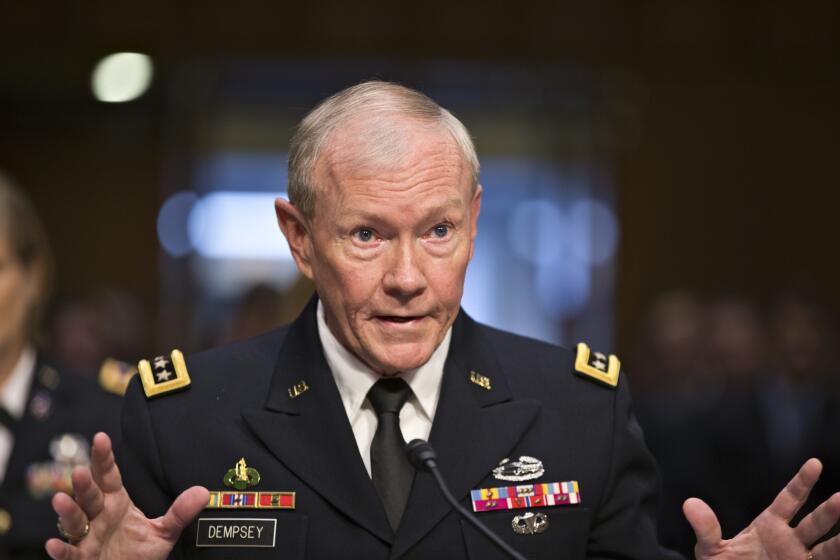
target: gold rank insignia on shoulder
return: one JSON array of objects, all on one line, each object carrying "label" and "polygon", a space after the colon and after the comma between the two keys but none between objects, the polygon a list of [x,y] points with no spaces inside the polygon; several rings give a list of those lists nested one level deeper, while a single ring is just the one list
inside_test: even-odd
[{"label": "gold rank insignia on shoulder", "polygon": [[611,355],[607,358],[603,353],[591,351],[587,344],[580,342],[577,347],[577,353],[575,365],[575,370],[577,373],[590,378],[598,382],[611,387],[617,387],[620,369],[620,361],[615,355]]},{"label": "gold rank insignia on shoulder", "polygon": [[131,379],[138,371],[136,367],[128,363],[111,358],[106,358],[101,365],[98,378],[101,387],[108,392],[124,396]]},{"label": "gold rank insignia on shoulder", "polygon": [[492,389],[491,382],[489,378],[474,371],[470,371],[470,381],[474,384],[488,391]]},{"label": "gold rank insignia on shoulder", "polygon": [[141,360],[138,365],[138,369],[145,394],[147,398],[151,398],[183,389],[189,386],[191,382],[185,363],[183,355],[178,349],[171,351],[171,359],[161,356],[156,357],[151,362],[147,360]]}]

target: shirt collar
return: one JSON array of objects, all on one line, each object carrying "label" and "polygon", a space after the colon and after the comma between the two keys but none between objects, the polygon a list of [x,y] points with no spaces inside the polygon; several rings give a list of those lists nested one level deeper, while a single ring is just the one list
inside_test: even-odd
[{"label": "shirt collar", "polygon": [[[343,401],[348,418],[352,422],[363,406],[367,393],[380,377],[339,342],[326,324],[322,302],[319,300],[317,306],[317,318],[318,332],[327,362],[334,377]],[[450,327],[441,343],[427,362],[417,368],[399,373],[398,376],[404,379],[412,389],[413,394],[429,421],[433,420],[438,402],[444,367],[450,344],[452,328]]]},{"label": "shirt collar", "polygon": [[35,368],[36,360],[35,350],[27,345],[22,352],[0,394],[0,405],[8,411],[11,416],[17,419],[21,418],[25,409],[27,396]]}]

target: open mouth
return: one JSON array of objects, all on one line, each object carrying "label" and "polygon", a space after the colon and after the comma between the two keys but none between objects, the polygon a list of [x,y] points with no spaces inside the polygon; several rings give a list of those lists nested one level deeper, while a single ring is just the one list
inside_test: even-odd
[{"label": "open mouth", "polygon": [[380,319],[384,321],[399,323],[405,323],[420,319],[422,317],[416,316],[409,316],[405,317],[401,316],[380,316]]}]

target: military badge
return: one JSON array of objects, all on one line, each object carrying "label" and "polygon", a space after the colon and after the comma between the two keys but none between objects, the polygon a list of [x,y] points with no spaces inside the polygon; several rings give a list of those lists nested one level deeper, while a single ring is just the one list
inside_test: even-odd
[{"label": "military badge", "polygon": [[72,485],[71,474],[74,467],[80,465],[88,465],[90,461],[89,452],[89,445],[83,436],[75,434],[64,434],[53,439],[48,447],[53,460],[28,465],[26,471],[27,490],[33,498],[38,499],[46,498],[58,492],[72,493]]},{"label": "military badge", "polygon": [[531,512],[527,512],[522,515],[515,516],[512,521],[512,527],[515,533],[523,535],[530,535],[542,533],[548,528],[549,524],[548,516],[541,512],[535,513]]},{"label": "military badge", "polygon": [[177,348],[170,353],[171,360],[164,356],[158,356],[151,362],[147,360],[141,360],[138,364],[138,369],[146,398],[151,398],[187,388],[192,383],[185,364],[184,356]]},{"label": "military badge", "polygon": [[503,459],[498,466],[494,468],[492,472],[494,477],[500,480],[517,482],[520,481],[532,480],[543,476],[544,470],[542,462],[538,459],[528,456],[521,456],[518,460],[512,461],[508,458]]},{"label": "military badge", "polygon": [[43,421],[49,417],[52,411],[52,396],[48,391],[42,390],[37,390],[37,391],[29,402],[29,412],[36,420]]},{"label": "military badge", "polygon": [[492,389],[491,381],[489,378],[474,371],[470,371],[470,381],[474,384],[488,391]]},{"label": "military badge", "polygon": [[111,358],[106,358],[101,365],[98,378],[101,387],[107,391],[124,397],[131,378],[138,372],[137,368],[127,363]]},{"label": "military badge", "polygon": [[592,352],[586,343],[580,342],[577,347],[577,352],[575,366],[575,372],[580,375],[589,378],[609,387],[617,387],[620,369],[620,360],[614,355],[607,356],[599,352]]},{"label": "military badge", "polygon": [[297,383],[288,389],[289,398],[293,399],[299,396],[303,393],[310,389],[305,380],[302,380]]},{"label": "military badge", "polygon": [[261,474],[254,468],[248,467],[243,457],[237,463],[235,467],[227,471],[223,479],[224,485],[239,490],[244,490],[250,487],[255,486],[260,482]]},{"label": "military badge", "polygon": [[261,481],[261,474],[254,468],[248,466],[242,457],[233,468],[228,470],[224,477],[224,485],[237,491],[210,491],[209,501],[205,509],[295,509],[296,492],[278,492],[274,491],[256,492],[241,492],[247,488],[255,486]]}]

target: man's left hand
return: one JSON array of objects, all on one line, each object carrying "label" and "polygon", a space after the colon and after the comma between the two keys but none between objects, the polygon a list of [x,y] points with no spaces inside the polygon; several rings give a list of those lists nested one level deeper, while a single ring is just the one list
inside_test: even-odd
[{"label": "man's left hand", "polygon": [[746,528],[731,539],[723,540],[721,527],[712,509],[700,499],[690,498],[684,503],[683,510],[697,537],[695,552],[697,559],[726,560],[730,559],[781,560],[840,560],[840,535],[814,546],[834,525],[840,518],[840,493],[836,493],[802,519],[796,527],[791,527],[790,522],[805,502],[823,470],[820,461],[810,458],[769,506]]}]

